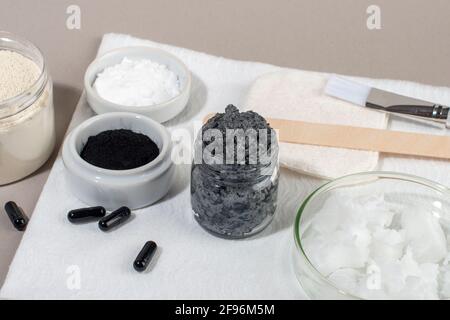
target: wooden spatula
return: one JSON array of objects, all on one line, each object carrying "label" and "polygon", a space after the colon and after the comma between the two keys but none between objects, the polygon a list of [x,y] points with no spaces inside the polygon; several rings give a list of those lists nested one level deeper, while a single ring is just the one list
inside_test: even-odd
[{"label": "wooden spatula", "polygon": [[[300,121],[266,118],[270,125],[279,132],[279,140],[282,142],[329,147],[381,152],[391,154],[446,159],[450,159],[450,136],[425,134],[359,127],[315,123]],[[208,119],[214,115],[208,115],[204,121]]]}]

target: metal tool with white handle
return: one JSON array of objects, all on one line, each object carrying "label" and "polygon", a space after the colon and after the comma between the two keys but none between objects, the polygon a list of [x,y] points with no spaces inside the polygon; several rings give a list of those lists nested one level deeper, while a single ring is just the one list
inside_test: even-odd
[{"label": "metal tool with white handle", "polygon": [[394,114],[411,119],[422,121],[432,122],[444,125],[448,128],[450,128],[449,112],[450,108],[442,105],[424,101],[374,88],[340,77],[332,76],[328,82],[325,91],[326,94],[358,105]]}]

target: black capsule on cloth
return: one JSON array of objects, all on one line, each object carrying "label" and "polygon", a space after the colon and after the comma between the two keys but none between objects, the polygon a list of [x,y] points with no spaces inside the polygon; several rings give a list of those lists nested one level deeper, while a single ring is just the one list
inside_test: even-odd
[{"label": "black capsule on cloth", "polygon": [[95,206],[97,207],[82,208],[69,211],[68,216],[68,220],[72,223],[83,223],[92,221],[96,221],[102,218],[106,215],[106,211],[104,207],[100,206]]},{"label": "black capsule on cloth", "polygon": [[102,218],[99,222],[99,228],[103,231],[108,231],[118,226],[124,222],[129,218],[131,214],[131,210],[127,207],[123,206],[106,216]]},{"label": "black capsule on cloth", "polygon": [[157,244],[153,241],[148,241],[141,250],[133,264],[133,266],[136,271],[141,272],[145,271],[150,263],[157,249]]},{"label": "black capsule on cloth", "polygon": [[29,219],[28,218],[23,211],[15,202],[11,201],[10,201],[6,203],[4,207],[7,214],[13,225],[16,229],[20,231],[24,231],[26,228]]}]

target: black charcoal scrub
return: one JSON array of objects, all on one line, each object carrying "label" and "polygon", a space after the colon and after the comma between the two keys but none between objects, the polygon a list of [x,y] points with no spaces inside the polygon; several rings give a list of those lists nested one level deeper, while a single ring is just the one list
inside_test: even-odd
[{"label": "black charcoal scrub", "polygon": [[[196,143],[196,158],[193,165],[191,175],[191,203],[196,219],[201,226],[212,234],[226,238],[242,238],[250,236],[262,230],[270,223],[276,210],[279,174],[278,153],[278,146],[275,133],[265,119],[256,113],[250,111],[241,113],[236,107],[229,105],[224,114],[217,114],[204,125]],[[252,129],[259,134],[256,137],[258,143],[251,143],[256,140],[245,139],[245,145],[239,144],[237,139],[228,139],[235,152],[231,155],[224,142],[222,159],[232,159],[232,163],[221,161],[212,163],[211,159],[218,156],[215,152],[211,152],[212,156],[208,157],[207,151],[215,139],[208,139],[208,131],[212,128],[221,134],[223,142],[227,141],[227,129],[241,129],[245,130]],[[245,160],[237,157],[238,151],[245,149]],[[265,161],[259,152],[254,153],[255,146],[266,155]]]}]

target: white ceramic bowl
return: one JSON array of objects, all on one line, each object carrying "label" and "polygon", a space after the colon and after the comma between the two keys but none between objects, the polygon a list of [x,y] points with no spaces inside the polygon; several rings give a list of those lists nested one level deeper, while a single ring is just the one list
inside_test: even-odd
[{"label": "white ceramic bowl", "polygon": [[[112,50],[94,60],[88,67],[85,74],[84,82],[87,100],[92,109],[98,114],[110,112],[132,112],[147,116],[161,123],[170,120],[181,112],[186,106],[189,99],[191,88],[191,74],[183,62],[173,55],[163,50],[149,47],[141,46],[143,47],[128,47]],[[146,106],[140,106],[136,107],[117,104],[104,99],[100,96],[93,87],[97,74],[101,72],[107,67],[115,65],[121,62],[126,57],[133,59],[149,59],[160,64],[165,65],[179,77],[181,91],[179,95],[163,103]]]},{"label": "white ceramic bowl", "polygon": [[[108,113],[95,116],[87,120],[74,129],[66,138],[63,146],[62,155],[68,183],[71,190],[76,197],[87,204],[92,206],[101,205],[110,211],[122,206],[128,206],[131,210],[147,206],[162,198],[169,191],[174,175],[175,167],[171,159],[171,140],[167,129],[155,121],[147,117],[132,113]],[[159,156],[151,162],[138,168],[127,170],[111,170],[100,168],[90,164],[81,158],[80,153],[88,138],[101,132],[114,129],[128,129],[149,136],[157,145],[160,150]]]}]

